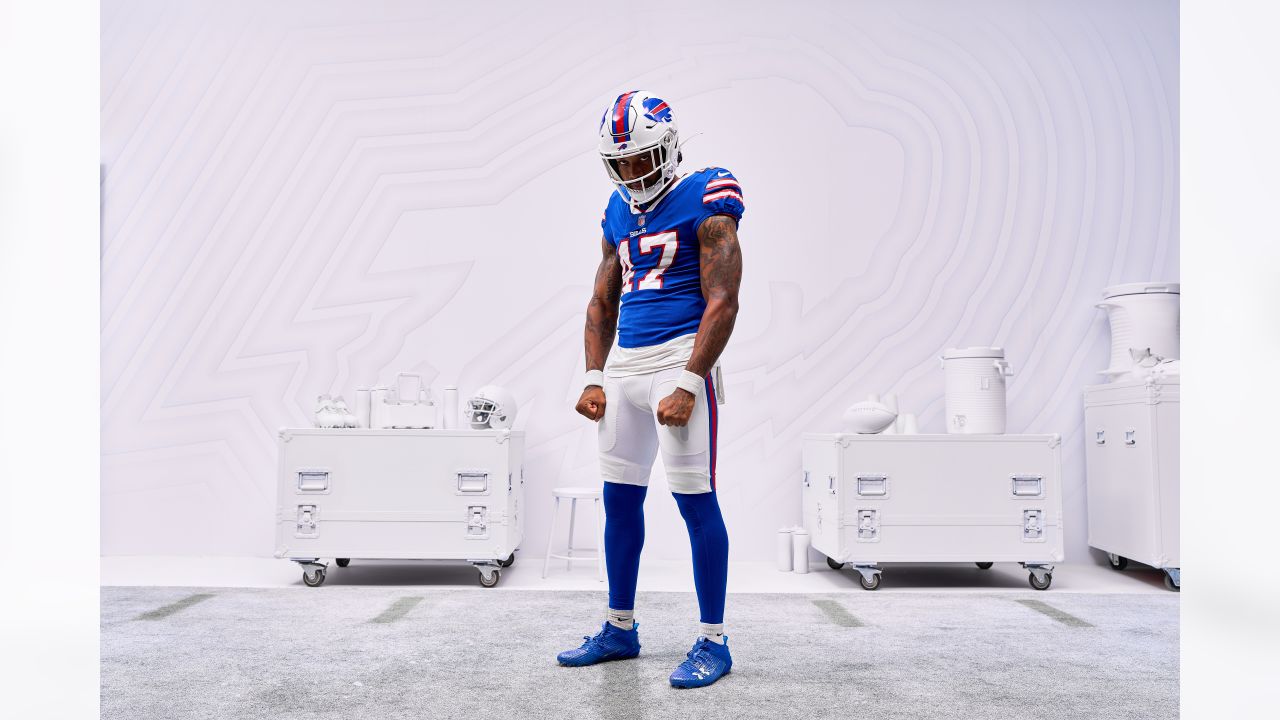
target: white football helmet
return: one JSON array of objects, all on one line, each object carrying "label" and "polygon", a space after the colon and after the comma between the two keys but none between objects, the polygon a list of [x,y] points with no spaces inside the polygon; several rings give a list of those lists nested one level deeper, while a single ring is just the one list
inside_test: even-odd
[{"label": "white football helmet", "polygon": [[[678,146],[678,127],[670,106],[664,101],[643,90],[633,90],[622,94],[606,109],[600,124],[598,149],[608,173],[623,198],[635,209],[638,204],[645,203],[658,197],[674,180],[680,157]],[[617,163],[619,159],[645,155],[649,157],[653,170],[642,176],[625,182],[620,174]]]},{"label": "white football helmet", "polygon": [[518,408],[514,396],[504,388],[494,385],[486,385],[478,390],[467,402],[466,416],[473,429],[508,429],[512,427]]}]

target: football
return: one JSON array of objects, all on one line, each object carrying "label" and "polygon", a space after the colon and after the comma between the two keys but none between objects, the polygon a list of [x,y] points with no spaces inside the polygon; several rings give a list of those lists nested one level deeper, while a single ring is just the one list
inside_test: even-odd
[{"label": "football", "polygon": [[874,434],[883,431],[895,422],[897,414],[882,403],[874,401],[863,401],[850,406],[845,412],[842,419],[843,426],[845,431],[863,434]]}]

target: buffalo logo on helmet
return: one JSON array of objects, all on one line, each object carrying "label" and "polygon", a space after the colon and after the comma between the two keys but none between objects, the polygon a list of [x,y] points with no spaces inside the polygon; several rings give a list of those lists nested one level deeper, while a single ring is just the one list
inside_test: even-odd
[{"label": "buffalo logo on helmet", "polygon": [[671,110],[668,104],[664,101],[660,99],[651,97],[644,99],[643,104],[645,111],[644,116],[651,121],[656,122],[672,122]]}]

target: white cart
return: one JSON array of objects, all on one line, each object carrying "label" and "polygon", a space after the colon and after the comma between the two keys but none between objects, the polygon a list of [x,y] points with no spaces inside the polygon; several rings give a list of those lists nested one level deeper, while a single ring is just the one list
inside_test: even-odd
[{"label": "white cart", "polygon": [[807,434],[803,435],[803,521],[815,549],[826,555],[833,570],[851,563],[865,589],[874,590],[880,586],[881,562],[974,562],[984,570],[995,562],[1016,561],[1028,570],[1031,587],[1043,591],[1051,585],[1053,564],[1064,559],[1061,512],[1060,435],[980,435],[934,434],[907,435]]},{"label": "white cart", "polygon": [[1113,568],[1123,570],[1131,559],[1164,570],[1166,587],[1177,592],[1180,588],[1179,505],[1179,418],[1180,376],[1169,375],[1145,380],[1124,381],[1085,387],[1084,400],[1089,545],[1107,553]]},{"label": "white cart", "polygon": [[502,430],[282,429],[279,433],[279,468],[275,555],[301,564],[304,583],[315,588],[324,582],[327,566],[320,559],[332,557],[340,568],[354,559],[432,559],[468,561],[479,568],[481,586],[492,587],[499,582],[501,567],[510,567],[523,534],[523,432]]}]

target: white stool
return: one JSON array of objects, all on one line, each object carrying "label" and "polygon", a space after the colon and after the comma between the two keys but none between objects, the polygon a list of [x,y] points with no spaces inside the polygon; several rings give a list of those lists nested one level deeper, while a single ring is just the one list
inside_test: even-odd
[{"label": "white stool", "polygon": [[[604,581],[603,524],[600,518],[603,510],[601,488],[571,487],[562,487],[551,490],[555,501],[542,577],[546,577],[551,558],[566,560],[566,569],[571,568],[574,561],[596,561],[598,565],[598,580]],[[588,556],[574,556],[573,538],[577,503],[579,499],[592,500],[595,522],[597,544],[595,548],[577,548],[578,552],[587,551],[595,553]],[[560,503],[562,498],[570,499],[570,516],[566,554],[553,554],[552,549],[558,523]]]}]

